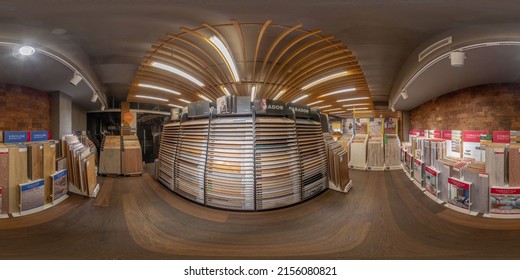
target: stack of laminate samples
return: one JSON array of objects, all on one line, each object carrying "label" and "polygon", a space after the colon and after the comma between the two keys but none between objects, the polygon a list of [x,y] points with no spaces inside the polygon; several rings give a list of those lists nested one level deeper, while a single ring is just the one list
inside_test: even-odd
[{"label": "stack of laminate samples", "polygon": [[103,139],[100,155],[99,170],[99,174],[112,175],[117,175],[121,174],[121,136],[105,136]]},{"label": "stack of laminate samples", "polygon": [[516,143],[512,143],[509,147],[509,186],[514,187],[520,187],[520,144]]},{"label": "stack of laminate samples", "polygon": [[285,118],[263,117],[258,117],[255,121],[255,127],[256,181],[256,189],[257,209],[260,210],[274,208],[294,204],[301,201],[301,184],[300,161],[294,121]]},{"label": "stack of laminate samples", "polygon": [[177,146],[179,141],[180,127],[180,122],[175,122],[164,125],[161,139],[161,143],[159,151],[159,169],[158,180],[171,190],[174,190],[174,167],[176,160]]},{"label": "stack of laminate samples", "polygon": [[296,129],[301,162],[303,197],[304,200],[312,197],[318,194],[327,187],[327,159],[322,130],[321,123],[315,121],[304,119],[296,119]]},{"label": "stack of laminate samples", "polygon": [[383,137],[379,136],[371,136],[368,142],[368,147],[367,164],[369,168],[372,167],[383,167],[384,165],[384,157],[385,153],[384,152]]},{"label": "stack of laminate samples", "polygon": [[505,185],[505,162],[506,157],[505,152],[505,144],[494,143],[486,146],[486,161],[485,165],[486,167],[486,171],[489,176],[489,183],[491,187],[497,186],[500,187]]},{"label": "stack of laminate samples", "polygon": [[175,173],[174,177],[175,181],[175,192],[191,200],[201,203],[205,203],[204,194],[204,179],[206,162],[206,158],[209,128],[208,119],[202,119],[198,120],[193,120],[182,123],[180,134],[181,141],[180,141],[177,152],[177,163],[175,166]]},{"label": "stack of laminate samples", "polygon": [[67,159],[68,173],[67,171],[68,181],[72,183],[83,195],[89,196],[93,195],[97,184],[97,179],[95,159],[95,155],[91,148],[86,146],[80,142],[77,136],[70,135],[64,137],[64,141],[62,143],[62,148]]},{"label": "stack of laminate samples", "polygon": [[0,188],[2,189],[1,200],[1,213],[3,214],[20,212],[20,189],[19,185],[28,182],[27,169],[27,147],[23,145],[13,144],[0,144]]},{"label": "stack of laminate samples", "polygon": [[350,180],[349,178],[348,163],[348,154],[346,150],[344,150],[342,146],[331,138],[328,133],[324,133],[325,144],[327,148],[328,176],[329,180],[335,185],[338,190],[344,191]]},{"label": "stack of laminate samples", "polygon": [[123,142],[121,154],[121,171],[123,175],[127,175],[142,174],[143,170],[143,166],[142,155],[141,147],[137,135],[123,135]]},{"label": "stack of laminate samples", "polygon": [[253,124],[252,117],[234,118],[224,118],[212,119],[209,140],[206,173],[206,205],[222,208],[241,210],[255,210],[255,205],[253,135]]}]

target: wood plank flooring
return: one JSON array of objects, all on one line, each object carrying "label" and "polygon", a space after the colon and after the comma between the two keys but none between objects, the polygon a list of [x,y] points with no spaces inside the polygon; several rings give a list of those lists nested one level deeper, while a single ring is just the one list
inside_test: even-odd
[{"label": "wood plank flooring", "polygon": [[[520,220],[502,220],[468,216],[448,209],[434,202],[416,188],[401,170],[380,172],[349,170],[354,188],[347,194],[331,191],[327,191],[309,201],[290,207],[271,211],[246,213],[218,210],[195,204],[174,194],[151,178],[146,172],[140,177],[99,178],[101,190],[96,200],[73,195],[60,204],[42,212],[27,216],[0,220],[0,259],[236,259],[465,259],[520,259]],[[151,167],[145,166],[149,173]]]}]

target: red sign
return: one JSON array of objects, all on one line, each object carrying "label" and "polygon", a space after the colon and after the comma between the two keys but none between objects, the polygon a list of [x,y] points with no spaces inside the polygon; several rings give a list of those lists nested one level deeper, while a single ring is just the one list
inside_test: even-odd
[{"label": "red sign", "polygon": [[491,193],[494,194],[507,195],[509,194],[520,195],[520,188],[500,188],[492,187],[491,189]]},{"label": "red sign", "polygon": [[468,190],[470,189],[471,183],[466,182],[462,181],[459,180],[452,177],[449,177],[448,179],[448,183],[453,185],[459,188],[462,188]]},{"label": "red sign", "polygon": [[442,135],[442,139],[447,140],[452,140],[452,131],[450,130],[443,130],[441,134],[442,134],[441,137]]},{"label": "red sign", "polygon": [[419,132],[419,136],[423,136],[424,138],[425,134],[425,131],[424,130],[420,130]]},{"label": "red sign", "polygon": [[493,131],[493,142],[496,143],[510,143],[510,132],[508,131]]},{"label": "red sign", "polygon": [[423,162],[415,158],[414,159],[414,163],[417,165],[422,165],[423,163]]},{"label": "red sign", "polygon": [[434,138],[436,138],[440,139],[441,137],[441,131],[439,130],[435,130],[434,133]]},{"label": "red sign", "polygon": [[483,135],[487,135],[488,133],[488,131],[480,130],[466,130],[462,132],[462,141],[465,142],[471,142],[480,143],[480,135],[485,134]]},{"label": "red sign", "polygon": [[407,160],[411,158],[411,154],[407,152],[406,154],[406,158]]},{"label": "red sign", "polygon": [[425,167],[425,171],[429,173],[434,176],[437,176],[438,172],[439,171],[435,171],[437,170],[431,168],[427,166]]}]

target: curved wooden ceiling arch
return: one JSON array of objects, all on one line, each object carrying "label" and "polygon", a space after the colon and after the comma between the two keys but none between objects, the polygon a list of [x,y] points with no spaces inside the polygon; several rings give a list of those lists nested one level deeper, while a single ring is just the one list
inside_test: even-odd
[{"label": "curved wooden ceiling arch", "polygon": [[[192,29],[181,27],[179,34],[167,34],[167,38],[161,38],[146,54],[136,74],[128,95],[128,101],[183,106],[178,100],[197,101],[212,100],[225,95],[227,90],[231,95],[244,96],[251,95],[252,87],[256,88],[256,98],[276,99],[289,103],[305,95],[308,96],[297,103],[327,108],[333,114],[340,115],[346,113],[344,105],[359,103],[359,101],[336,101],[356,97],[367,98],[361,103],[368,103],[367,109],[374,109],[364,74],[357,60],[350,50],[333,36],[321,34],[321,30],[303,30],[301,24],[286,26],[273,24],[269,19],[262,23],[242,23],[233,19],[230,23],[214,25],[203,23],[200,27]],[[304,87],[318,80],[339,73],[344,73],[336,77],[309,87]],[[166,102],[143,99],[135,95],[145,95],[166,99]],[[181,76],[176,70],[182,71],[199,81],[202,85]],[[356,91],[333,93],[354,87]],[[163,89],[178,91],[180,95],[173,94]],[[219,45],[224,46],[230,56],[220,49]],[[233,66],[240,77],[233,75]],[[156,87],[143,87],[142,84]],[[157,63],[163,64],[159,69]]]}]

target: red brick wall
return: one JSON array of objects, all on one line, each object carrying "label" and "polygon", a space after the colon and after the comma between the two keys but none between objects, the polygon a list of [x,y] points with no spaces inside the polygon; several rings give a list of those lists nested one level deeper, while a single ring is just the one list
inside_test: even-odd
[{"label": "red brick wall", "polygon": [[520,130],[520,84],[487,84],[463,89],[443,95],[423,104],[416,108],[410,111],[410,129],[461,130]]},{"label": "red brick wall", "polygon": [[48,93],[25,87],[4,84],[0,84],[0,130],[3,131],[34,130],[50,130],[50,121],[51,117],[50,112],[50,101]]}]

